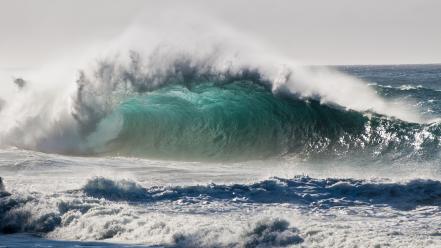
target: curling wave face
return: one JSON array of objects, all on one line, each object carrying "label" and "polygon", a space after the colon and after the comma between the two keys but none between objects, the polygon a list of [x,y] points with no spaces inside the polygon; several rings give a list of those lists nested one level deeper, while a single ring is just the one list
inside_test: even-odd
[{"label": "curling wave face", "polygon": [[[261,66],[250,66],[241,62],[225,67],[225,61],[211,56],[196,58],[181,54],[164,61],[157,59],[165,56],[160,52],[154,53],[145,61],[137,52],[131,52],[127,62],[116,60],[101,61],[92,71],[81,71],[68,103],[63,103],[58,95],[53,101],[45,100],[35,114],[11,118],[11,112],[18,109],[13,103],[7,102],[0,116],[6,127],[0,135],[2,144],[47,152],[83,155],[116,155],[168,159],[197,160],[243,160],[285,156],[299,156],[303,158],[348,158],[355,155],[369,160],[374,159],[437,159],[440,142],[441,126],[436,123],[417,122],[417,118],[382,99],[367,84],[342,75],[315,69],[293,68],[275,72]],[[34,100],[25,98],[28,105],[35,105]],[[31,89],[21,94],[30,94]],[[41,116],[48,115],[49,121]]]},{"label": "curling wave face", "polygon": [[88,138],[89,152],[159,158],[190,159],[256,159],[293,154],[305,157],[340,156],[360,154],[378,158],[388,156],[395,159],[404,156],[417,156],[426,158],[436,155],[435,151],[439,146],[440,126],[410,123],[394,119],[388,119],[379,115],[361,113],[321,104],[316,100],[308,100],[273,94],[265,85],[248,81],[234,81],[227,83],[208,82],[184,85],[169,85],[154,91],[124,100],[107,116],[100,121],[96,129]]}]

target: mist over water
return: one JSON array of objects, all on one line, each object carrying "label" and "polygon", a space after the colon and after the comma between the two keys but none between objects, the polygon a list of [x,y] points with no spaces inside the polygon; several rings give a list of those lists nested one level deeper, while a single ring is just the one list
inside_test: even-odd
[{"label": "mist over water", "polygon": [[[98,52],[50,63],[39,70],[23,74],[26,85],[2,97],[0,144],[5,147],[10,146],[46,152],[81,155],[95,155],[106,154],[191,160],[210,159],[254,159],[292,154],[306,154],[331,153],[338,150],[345,153],[358,147],[373,147],[385,142],[372,140],[369,136],[381,136],[379,129],[384,129],[387,135],[402,135],[396,134],[398,127],[411,137],[401,141],[402,137],[391,146],[411,147],[416,141],[416,136],[425,130],[437,136],[437,128],[425,123],[433,123],[434,118],[417,114],[418,108],[412,107],[408,100],[386,99],[378,95],[372,87],[359,79],[329,68],[303,66],[285,57],[252,39],[208,18],[205,24],[197,23],[197,31],[203,37],[194,42],[190,39],[183,41],[183,34],[190,35],[195,30],[163,23],[162,29],[171,29],[173,36],[164,35],[158,31],[140,28],[135,24],[126,32]],[[216,26],[215,31],[207,31]]]},{"label": "mist over water", "polygon": [[136,246],[140,244],[155,247],[322,247],[364,245],[371,247],[391,246],[436,247],[440,244],[441,197],[440,138],[441,93],[439,89],[441,65],[378,66],[349,66],[329,67],[304,65],[256,39],[206,16],[182,15],[179,24],[153,16],[137,18],[125,32],[111,41],[91,45],[89,49],[29,70],[5,70],[0,72],[0,231],[0,243],[13,247],[35,245],[46,246]]}]

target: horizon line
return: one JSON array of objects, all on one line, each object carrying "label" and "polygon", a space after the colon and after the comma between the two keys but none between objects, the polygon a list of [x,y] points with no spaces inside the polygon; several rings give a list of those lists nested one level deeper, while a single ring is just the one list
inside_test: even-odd
[{"label": "horizon line", "polygon": [[[328,67],[349,66],[402,66],[423,65],[441,65],[441,62],[432,62],[428,63],[377,63],[365,63],[343,64],[337,63],[339,64],[313,64],[315,63],[307,64],[302,64],[305,66],[317,66]],[[35,67],[0,67],[0,70],[8,71],[21,70],[30,70]]]}]

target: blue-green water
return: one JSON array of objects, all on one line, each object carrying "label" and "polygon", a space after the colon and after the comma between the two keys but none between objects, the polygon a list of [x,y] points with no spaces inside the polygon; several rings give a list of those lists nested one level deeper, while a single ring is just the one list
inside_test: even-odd
[{"label": "blue-green water", "polygon": [[[89,134],[89,151],[98,154],[115,154],[142,157],[193,160],[237,160],[258,159],[285,156],[298,156],[308,159],[361,159],[386,161],[391,160],[437,160],[440,143],[441,127],[437,122],[422,123],[412,123],[371,112],[359,112],[335,105],[321,104],[320,99],[308,98],[300,98],[291,94],[273,92],[266,82],[256,77],[250,78],[225,80],[189,79],[163,86],[153,90],[143,91],[139,94],[125,98],[106,116],[100,122],[95,133]],[[337,67],[337,69],[366,80],[378,95],[390,100],[402,100],[411,102],[421,115],[431,119],[441,115],[441,92],[437,88],[440,83],[440,66],[433,65],[419,66],[357,66]],[[107,138],[106,130],[116,125],[117,135]]]}]

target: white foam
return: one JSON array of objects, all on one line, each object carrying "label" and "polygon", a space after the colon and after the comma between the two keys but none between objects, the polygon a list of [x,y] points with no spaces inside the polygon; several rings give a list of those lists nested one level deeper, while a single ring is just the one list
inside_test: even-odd
[{"label": "white foam", "polygon": [[[359,111],[370,111],[411,122],[425,122],[415,111],[407,108],[407,104],[393,104],[377,95],[373,89],[364,82],[353,77],[324,68],[309,68],[301,65],[293,59],[283,56],[283,52],[264,44],[255,38],[210,17],[185,15],[178,24],[156,15],[139,18],[119,37],[108,43],[101,44],[101,48],[96,44],[82,54],[74,50],[70,57],[47,63],[40,68],[21,74],[28,83],[25,88],[5,95],[6,104],[0,112],[0,144],[44,151],[57,152],[80,152],[87,147],[78,132],[81,128],[73,115],[78,113],[77,103],[93,110],[83,120],[94,125],[128,94],[124,77],[125,70],[135,70],[135,75],[146,76],[152,79],[148,84],[160,85],[171,71],[173,63],[182,58],[202,73],[206,72],[229,73],[239,72],[245,68],[258,71],[267,80],[271,82],[274,91],[286,91],[301,97],[314,97],[325,103],[336,104],[348,109]],[[127,53],[133,49],[138,52],[145,61],[136,68],[131,68]],[[78,95],[78,69],[83,69],[86,77],[80,103]],[[7,78],[12,76],[3,73],[1,85],[12,85]],[[115,135],[121,125],[105,127]],[[149,20],[154,20],[155,25],[147,25]],[[92,63],[97,58],[104,63]]]}]

